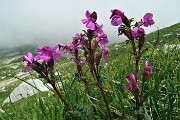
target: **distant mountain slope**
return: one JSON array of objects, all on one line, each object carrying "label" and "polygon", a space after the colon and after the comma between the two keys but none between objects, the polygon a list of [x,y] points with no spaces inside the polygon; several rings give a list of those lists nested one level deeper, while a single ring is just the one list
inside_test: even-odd
[{"label": "distant mountain slope", "polygon": [[25,46],[21,46],[12,48],[0,48],[0,57],[1,55],[0,59],[9,58],[11,58],[17,56],[21,56],[25,54],[30,51],[33,53],[36,53],[35,49],[36,51],[36,45],[23,45]]},{"label": "distant mountain slope", "polygon": [[[159,30],[159,43],[165,44],[167,43],[172,44],[176,44],[177,42],[180,43],[180,23],[178,23],[171,26],[167,27],[166,27],[162,29]],[[158,37],[158,30],[156,31],[151,33],[147,35],[146,36],[147,40],[151,43],[155,42],[155,41]]]}]

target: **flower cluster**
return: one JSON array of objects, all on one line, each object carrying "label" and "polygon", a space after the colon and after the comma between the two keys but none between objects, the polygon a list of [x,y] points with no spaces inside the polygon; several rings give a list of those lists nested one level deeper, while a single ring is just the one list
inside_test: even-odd
[{"label": "flower cluster", "polygon": [[112,18],[111,23],[113,26],[118,26],[122,24],[123,23],[128,26],[130,26],[130,21],[129,23],[128,19],[121,10],[115,9],[110,11],[113,13],[111,14],[110,18],[111,20]]},{"label": "flower cluster", "polygon": [[[110,17],[111,21],[111,24],[114,26],[119,26],[118,31],[118,35],[122,35],[123,34],[130,40],[137,39],[139,43],[139,49],[141,49],[144,43],[144,39],[145,31],[143,27],[141,26],[147,27],[153,25],[155,23],[153,19],[153,14],[151,13],[146,13],[143,18],[143,19],[139,20],[141,21],[134,24],[136,25],[131,25],[131,21],[132,23],[133,19],[128,19],[122,11],[117,9],[113,9],[115,10],[111,10],[112,13]],[[130,27],[133,26],[133,28]]]},{"label": "flower cluster", "polygon": [[87,10],[85,14],[86,18],[86,19],[81,20],[83,24],[86,24],[86,27],[90,29],[91,30],[95,30],[96,28],[96,23],[95,25],[97,18],[97,13],[95,11],[92,13],[91,13]]},{"label": "flower cluster", "polygon": [[[37,49],[38,55],[34,56],[33,57],[32,53],[28,53],[28,55],[24,55],[22,60],[27,62],[27,64],[24,69],[24,72],[28,72],[31,65],[34,69],[38,62],[38,64],[42,64],[37,61],[43,60],[43,64],[50,66],[48,67],[53,66],[54,62],[55,61],[63,56],[61,52],[62,50],[65,55],[68,51],[69,52],[74,56],[74,62],[81,66],[84,64],[83,59],[77,54],[79,54],[78,51],[80,47],[82,50],[86,49],[86,51],[90,49],[95,51],[98,47],[100,44],[102,47],[102,48],[96,56],[97,56],[96,60],[95,61],[99,61],[101,60],[97,60],[103,58],[99,56],[103,56],[105,58],[103,59],[108,59],[109,55],[109,50],[107,46],[106,46],[109,41],[106,34],[102,31],[103,25],[96,24],[97,17],[97,13],[95,12],[91,13],[87,10],[85,14],[86,18],[82,20],[81,20],[83,24],[86,24],[86,26],[88,29],[86,33],[82,34],[83,33],[78,34],[78,32],[73,38],[73,42],[71,43],[63,44],[61,43],[52,48],[49,46],[38,47]],[[85,57],[87,57],[85,51]],[[88,40],[90,39],[91,36],[92,40]]]},{"label": "flower cluster", "polygon": [[59,49],[64,51],[64,54],[68,53],[66,52],[68,51],[72,53],[73,55],[75,52],[75,50],[78,50],[78,46],[71,43],[68,43],[64,45],[65,44],[60,43],[59,45],[58,43]]},{"label": "flower cluster", "polygon": [[48,63],[48,62],[52,60],[55,61],[59,58],[63,57],[62,56],[61,52],[60,54],[59,52],[59,48],[60,47],[56,46],[52,48],[49,46],[46,46],[42,47],[38,47],[37,50],[39,54],[36,56],[34,58],[35,61],[39,60],[43,60]]},{"label": "flower cluster", "polygon": [[[138,64],[142,55],[142,54],[141,50],[144,44],[145,40],[145,31],[143,27],[148,27],[154,24],[153,15],[152,13],[146,13],[143,18],[138,22],[136,22],[133,26],[132,23],[134,19],[128,19],[125,14],[121,10],[115,9],[110,11],[112,13],[110,17],[111,20],[111,24],[114,26],[119,26],[118,29],[118,35],[120,35],[124,34],[131,42],[133,54],[135,58],[136,68],[136,73],[135,75],[131,73],[128,74],[127,78],[129,78],[129,82],[126,85],[127,88],[132,92],[135,97],[138,97],[139,95],[139,90],[137,81],[138,77],[138,68],[139,68]],[[152,68],[149,64],[148,59],[145,63],[143,70],[142,78],[143,86],[144,84],[144,83],[152,73]],[[138,44],[135,43],[138,42]],[[137,48],[138,46],[138,50]]]},{"label": "flower cluster", "polygon": [[132,29],[132,36],[136,39],[139,37],[144,35],[145,33],[144,29],[141,27],[136,27]]},{"label": "flower cluster", "polygon": [[144,26],[147,27],[153,25],[155,23],[153,19],[153,14],[151,13],[146,13],[143,18],[143,22],[142,20]]},{"label": "flower cluster", "polygon": [[43,64],[48,65],[46,66],[52,67],[54,63],[54,61],[55,61],[63,56],[61,55],[63,54],[59,53],[59,48],[60,47],[56,46],[52,48],[49,46],[45,46],[43,47],[38,47],[37,49],[38,55],[34,56],[33,57],[32,53],[29,52],[28,54],[23,56],[23,61],[26,61],[27,63],[27,64],[24,69],[24,71],[25,73],[29,71],[30,65],[33,69],[37,70],[40,64],[41,63],[37,61],[43,60]]},{"label": "flower cluster", "polygon": [[[113,10],[111,10],[112,13],[110,17],[111,21],[111,24],[114,26],[118,26],[124,23],[126,26],[130,26],[131,21],[123,14],[125,13],[120,10],[116,9]],[[153,14],[151,13],[146,13],[143,18],[144,19],[139,22],[138,23],[138,27],[142,26],[143,25],[146,27],[153,25],[155,23],[153,19]]]},{"label": "flower cluster", "polygon": [[[98,58],[102,58],[99,56],[103,56],[106,59],[108,59],[109,56],[108,47],[106,46],[109,41],[106,34],[104,32],[102,28],[103,28],[103,25],[100,25],[96,23],[97,17],[97,13],[95,11],[92,13],[91,13],[87,10],[85,14],[86,18],[82,20],[82,23],[87,25],[85,26],[89,29],[88,31],[92,37],[94,37],[93,41],[91,41],[92,43],[88,42],[88,41],[84,36],[80,37],[76,37],[78,36],[75,37],[79,39],[82,44],[80,44],[86,46],[86,48],[91,47],[92,50],[95,50],[99,45],[99,44],[103,46],[101,51],[97,54]],[[91,45],[92,46],[87,45],[90,43]],[[88,38],[88,35],[87,36]]]},{"label": "flower cluster", "polygon": [[97,14],[94,10],[94,12],[90,14],[91,13],[87,10],[85,14],[86,18],[82,20],[81,20],[83,24],[86,24],[86,26],[88,29],[93,31],[93,35],[98,39],[95,40],[101,44],[101,45],[105,45],[109,42],[107,36],[103,31],[103,29],[102,31],[103,25],[100,25],[96,23],[97,18]]}]

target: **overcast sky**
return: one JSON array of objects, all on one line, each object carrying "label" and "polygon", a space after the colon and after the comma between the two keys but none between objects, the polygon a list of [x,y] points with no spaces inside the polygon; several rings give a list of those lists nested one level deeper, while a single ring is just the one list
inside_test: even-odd
[{"label": "overcast sky", "polygon": [[[77,33],[81,32],[82,29],[86,29],[80,20],[85,18],[84,14],[87,9],[91,12],[96,11],[98,15],[98,23],[104,25],[104,31],[108,36],[110,42],[118,42],[123,40],[123,37],[117,37],[117,27],[111,26],[109,18],[111,14],[110,10],[116,8],[120,9],[129,17],[134,17],[138,21],[142,18],[145,13],[150,12],[154,14],[154,18],[156,25],[160,28],[166,27],[176,23],[180,23],[180,10],[179,6],[180,4],[180,0],[0,0],[0,47],[15,46],[32,43],[35,44],[40,44],[42,45],[51,43],[52,44],[64,43],[71,42],[73,36]],[[150,28],[146,28],[146,33],[156,30],[155,25]]]}]

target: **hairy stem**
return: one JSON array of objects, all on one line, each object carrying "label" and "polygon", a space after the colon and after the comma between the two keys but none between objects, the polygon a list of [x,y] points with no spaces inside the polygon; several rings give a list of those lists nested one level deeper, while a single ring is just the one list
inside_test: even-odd
[{"label": "hairy stem", "polygon": [[[139,50],[137,53],[136,46],[133,36],[131,39],[132,43],[132,49],[135,59],[135,72],[136,70],[135,75],[136,80],[138,80],[139,65],[139,61],[141,56],[140,54],[141,54]],[[142,116],[139,112],[141,103],[139,102],[141,102],[139,97],[142,97],[138,95],[136,97],[135,95],[136,105],[136,109],[138,113],[137,116],[137,120],[141,120],[142,118]]]},{"label": "hairy stem", "polygon": [[93,69],[97,83],[97,85],[100,91],[103,98],[103,100],[107,110],[109,118],[109,120],[112,120],[111,115],[110,109],[105,93],[103,87],[100,83],[99,77],[100,78],[97,72],[96,71],[96,70],[93,64]]},{"label": "hairy stem", "polygon": [[65,109],[68,111],[70,111],[70,109],[67,103],[64,98],[58,90],[56,86],[54,85],[56,84],[51,84],[56,93],[61,100],[65,106]]},{"label": "hairy stem", "polygon": [[63,103],[65,107],[65,108],[67,111],[71,111],[70,108],[64,98],[62,94],[61,96],[61,94],[58,90],[55,84],[55,80],[51,80],[48,75],[48,73],[45,77],[44,75],[45,79],[49,82],[47,83],[50,83],[58,96]]},{"label": "hairy stem", "polygon": [[110,108],[108,102],[106,98],[106,96],[103,89],[102,85],[100,85],[99,83],[97,84],[99,89],[100,89],[101,94],[103,98],[103,100],[105,104],[108,114],[109,118],[109,120],[112,120],[111,115]]},{"label": "hairy stem", "polygon": [[136,72],[135,77],[137,81],[138,78],[138,74],[139,70],[138,67],[139,61],[137,57],[136,60],[136,64],[135,69],[136,67]]},{"label": "hairy stem", "polygon": [[89,44],[88,48],[89,52],[88,61],[87,59],[89,67],[92,74],[94,78],[95,82],[99,89],[103,98],[104,103],[108,113],[108,116],[109,120],[112,120],[111,115],[110,109],[105,93],[102,86],[100,82],[100,76],[98,72],[98,66],[95,66],[94,55],[95,49],[93,49],[91,48],[91,44],[93,37],[93,32],[95,31],[89,30],[87,35]]}]

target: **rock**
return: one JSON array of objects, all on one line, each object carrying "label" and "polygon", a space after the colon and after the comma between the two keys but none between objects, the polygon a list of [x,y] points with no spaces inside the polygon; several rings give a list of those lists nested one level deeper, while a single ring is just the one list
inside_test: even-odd
[{"label": "rock", "polygon": [[[29,96],[31,96],[39,92],[38,90],[43,91],[49,91],[49,88],[45,86],[41,80],[37,79],[31,79],[27,80],[28,81],[22,83],[11,92],[10,96],[6,98],[3,102],[3,103],[14,102],[23,98],[25,98]],[[46,84],[51,88],[53,87],[49,84]]]}]

